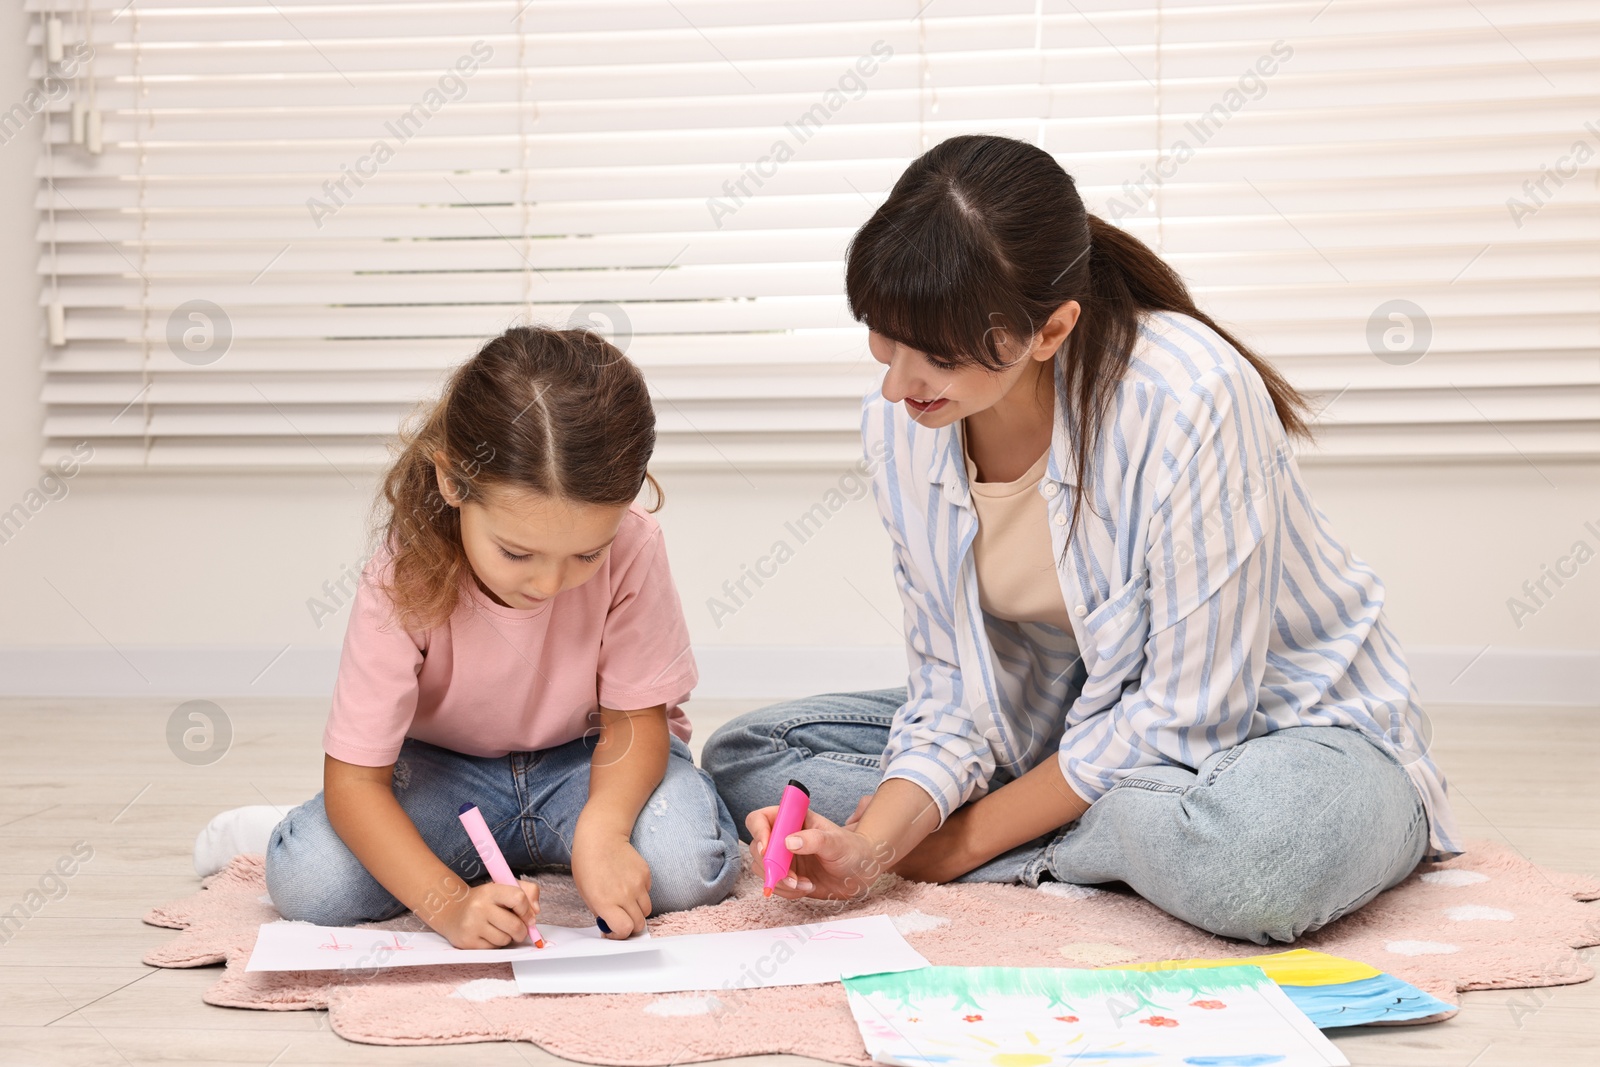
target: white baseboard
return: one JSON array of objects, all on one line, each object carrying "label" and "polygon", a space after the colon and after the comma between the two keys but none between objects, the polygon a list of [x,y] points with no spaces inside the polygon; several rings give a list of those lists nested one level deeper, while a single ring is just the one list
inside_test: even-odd
[{"label": "white baseboard", "polygon": [[[61,697],[325,697],[331,693],[340,651],[337,646],[291,646],[123,646],[119,651],[104,646],[0,647],[0,696]],[[1424,704],[1600,706],[1600,650],[1423,647],[1406,650]],[[904,684],[905,651],[895,646],[829,647],[707,645],[694,649],[702,680],[694,695],[703,699],[782,700],[823,692],[878,688]]]},{"label": "white baseboard", "polygon": [[694,693],[702,699],[785,700],[826,692],[846,692],[902,686],[906,684],[907,662],[903,646],[833,647],[720,645],[695,647],[694,651],[701,680]]},{"label": "white baseboard", "polygon": [[339,646],[120,646],[115,649],[105,646],[0,647],[0,696],[229,697],[273,697],[326,696],[331,693],[340,654]]},{"label": "white baseboard", "polygon": [[[221,697],[325,697],[331,694],[340,656],[340,646],[126,646],[113,649],[107,646],[0,647],[0,696]],[[802,647],[711,645],[694,648],[701,679],[694,695],[704,699],[785,699],[820,692],[871,689],[905,684],[905,654],[897,647]]]},{"label": "white baseboard", "polygon": [[1419,646],[1405,651],[1424,706],[1435,704],[1567,706],[1600,706],[1600,650],[1566,649],[1515,649],[1487,646],[1478,649],[1455,647]]}]

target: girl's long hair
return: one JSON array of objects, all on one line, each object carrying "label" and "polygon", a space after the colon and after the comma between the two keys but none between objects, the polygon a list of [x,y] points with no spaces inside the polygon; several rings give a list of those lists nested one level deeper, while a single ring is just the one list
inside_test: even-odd
[{"label": "girl's long hair", "polygon": [[384,586],[401,624],[410,632],[423,632],[445,622],[452,613],[469,566],[462,544],[459,513],[440,493],[438,467],[462,503],[506,489],[594,505],[613,506],[632,504],[648,480],[660,504],[660,487],[646,470],[655,445],[655,416],[644,379],[636,366],[602,337],[586,330],[515,327],[494,339],[452,373],[438,401],[420,411],[398,441],[398,456],[382,481],[379,533],[394,555]]},{"label": "girl's long hair", "polygon": [[1073,180],[1048,152],[1021,141],[990,134],[949,138],[914,161],[895,184],[889,196],[853,238],[847,257],[846,288],[852,314],[869,328],[898,343],[945,360],[999,370],[1015,355],[1003,351],[1006,337],[1029,341],[1062,304],[1075,300],[1082,306],[1078,322],[1057,356],[1070,397],[1069,427],[1084,500],[1092,473],[1090,461],[1114,391],[1126,371],[1144,311],[1179,312],[1200,321],[1235,347],[1263,379],[1285,433],[1310,440],[1309,403],[1268,363],[1197,307],[1180,276],[1144,243],[1086,210]]}]

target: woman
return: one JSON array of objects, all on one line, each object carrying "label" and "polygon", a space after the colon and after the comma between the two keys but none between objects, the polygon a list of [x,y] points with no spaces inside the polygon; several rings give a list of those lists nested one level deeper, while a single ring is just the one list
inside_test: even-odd
[{"label": "woman", "polygon": [[1197,308],[1180,278],[1140,241],[1086,212],[1072,180],[1045,151],[1004,137],[968,136],[947,140],[913,163],[850,246],[847,297],[886,376],[864,403],[863,440],[875,463],[874,494],[893,545],[910,661],[908,688],[813,697],[746,714],[709,739],[703,761],[760,856],[784,782],[797,778],[811,790],[813,816],[789,841],[796,854],[785,897],[861,895],[884,869],[923,881],[1123,883],[1171,914],[1221,936],[1286,942],[1361,906],[1429,858],[1460,854],[1443,778],[1426,753],[1425,721],[1400,648],[1382,616],[1384,584],[1342,544],[1309,497],[1287,439],[1308,436],[1305,402],[1281,376]]}]

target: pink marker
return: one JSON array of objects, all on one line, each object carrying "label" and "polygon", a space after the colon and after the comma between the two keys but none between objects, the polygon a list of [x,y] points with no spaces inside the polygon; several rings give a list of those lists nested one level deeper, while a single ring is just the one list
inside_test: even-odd
[{"label": "pink marker", "polygon": [[802,828],[809,808],[809,793],[805,786],[791,779],[783,792],[764,856],[764,896],[771,896],[776,885],[788,876],[793,855],[786,843],[788,836]]},{"label": "pink marker", "polygon": [[[459,810],[459,818],[493,881],[498,884],[514,886],[519,884],[509,868],[479,809],[471,803],[464,803]],[[537,949],[544,947],[545,942],[536,926],[530,922],[528,926],[529,939]]]}]

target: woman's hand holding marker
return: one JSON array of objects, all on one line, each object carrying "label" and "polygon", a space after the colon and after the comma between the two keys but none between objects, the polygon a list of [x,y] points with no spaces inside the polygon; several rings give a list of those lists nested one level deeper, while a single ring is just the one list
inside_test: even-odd
[{"label": "woman's hand holding marker", "polygon": [[878,860],[879,847],[856,830],[843,828],[813,811],[806,812],[803,828],[787,835],[783,842],[770,842],[780,807],[774,806],[750,812],[745,822],[752,836],[751,854],[764,864],[769,842],[776,848],[785,847],[792,855],[789,873],[772,887],[773,894],[788,899],[815,897],[829,899],[848,899],[864,895],[886,866]]},{"label": "woman's hand holding marker", "polygon": [[764,876],[764,896],[770,897],[777,885],[788,877],[792,861],[792,853],[788,845],[791,834],[802,828],[809,810],[809,792],[803,784],[791,779],[784,790],[770,830],[772,841],[763,858]]},{"label": "woman's hand holding marker", "polygon": [[752,855],[765,866],[766,852],[783,846],[792,854],[787,875],[774,883],[773,894],[786,898],[852,899],[866,895],[879,876],[892,869],[897,857],[911,850],[938,825],[938,811],[922,788],[899,779],[885,782],[872,797],[864,798],[843,827],[807,808],[802,828],[785,834],[781,844],[773,840],[784,805],[757,809],[748,815],[745,822],[750,834]]},{"label": "woman's hand holding marker", "polygon": [[746,821],[752,836],[751,853],[762,862],[764,873],[764,895],[795,899],[811,896],[835,899],[862,896],[887,866],[881,859],[884,849],[856,830],[865,800],[843,828],[809,809],[809,794],[800,783],[791,780],[777,806],[751,812]]}]

